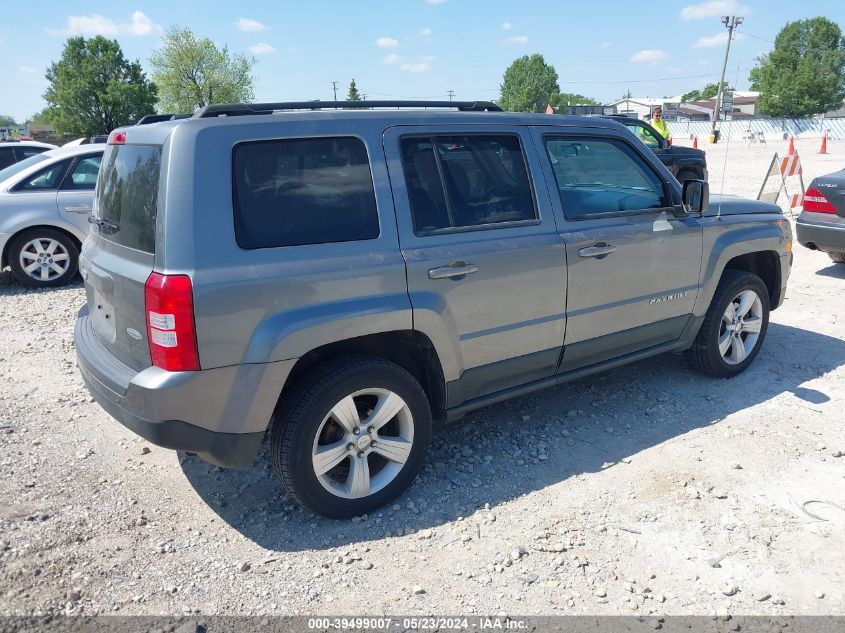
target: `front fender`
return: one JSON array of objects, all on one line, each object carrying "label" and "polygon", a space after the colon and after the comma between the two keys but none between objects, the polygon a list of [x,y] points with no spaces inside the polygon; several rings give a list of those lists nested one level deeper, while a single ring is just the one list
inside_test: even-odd
[{"label": "front fender", "polygon": [[775,252],[781,259],[786,253],[786,244],[790,238],[790,232],[785,220],[758,216],[727,216],[702,218],[705,239],[704,248],[709,255],[703,263],[700,283],[701,289],[693,310],[694,315],[703,316],[709,307],[725,267],[730,260],[738,256],[757,252],[770,251]]},{"label": "front fender", "polygon": [[253,332],[242,363],[260,363],[299,358],[312,350],[327,344],[362,336],[400,330],[409,330],[413,328],[412,312],[408,294],[403,293],[372,297],[365,297],[319,304],[274,314],[264,319]]}]

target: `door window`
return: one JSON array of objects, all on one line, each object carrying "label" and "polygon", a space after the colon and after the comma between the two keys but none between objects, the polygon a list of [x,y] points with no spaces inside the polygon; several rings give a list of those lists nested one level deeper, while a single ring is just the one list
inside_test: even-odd
[{"label": "door window", "polygon": [[96,183],[102,155],[97,155],[84,157],[78,160],[72,169],[64,179],[62,186],[62,190],[94,190]]},{"label": "door window", "polygon": [[35,191],[54,190],[58,188],[62,176],[70,161],[64,160],[53,164],[37,172],[28,178],[19,183],[14,189],[16,191]]},{"label": "door window", "polygon": [[598,215],[661,209],[670,206],[662,181],[644,162],[632,148],[622,141],[608,138],[560,137],[547,137],[544,142],[550,159],[565,217],[571,221]]},{"label": "door window", "polygon": [[13,147],[6,147],[4,148],[0,148],[0,169],[3,169],[15,163],[16,161]]},{"label": "door window", "polygon": [[660,142],[656,135],[651,130],[640,124],[626,124],[626,127],[641,141],[648,147],[652,149],[659,148],[660,146]]},{"label": "door window", "polygon": [[422,234],[438,230],[534,220],[537,216],[526,163],[519,138],[515,135],[465,135],[403,138],[401,142],[402,159],[413,219],[415,234]]}]

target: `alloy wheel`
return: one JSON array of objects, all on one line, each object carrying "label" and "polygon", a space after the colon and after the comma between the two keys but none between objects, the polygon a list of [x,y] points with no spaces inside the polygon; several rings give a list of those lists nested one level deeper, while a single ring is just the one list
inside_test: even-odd
[{"label": "alloy wheel", "polygon": [[354,392],[335,404],[320,424],[313,443],[312,462],[314,472],[322,486],[335,496],[347,499],[359,499],[376,493],[395,479],[410,456],[414,438],[414,426],[413,417],[407,404],[397,393],[381,388],[370,388]]},{"label": "alloy wheel", "polygon": [[763,321],[763,309],[761,300],[755,291],[747,289],[742,291],[728,304],[721,321],[719,333],[719,351],[724,361],[731,365],[737,365],[743,362],[752,352],[757,344]]},{"label": "alloy wheel", "polygon": [[24,272],[33,279],[39,282],[48,282],[59,278],[66,274],[71,263],[68,251],[59,241],[51,238],[36,238],[25,244],[20,252],[19,263]]}]

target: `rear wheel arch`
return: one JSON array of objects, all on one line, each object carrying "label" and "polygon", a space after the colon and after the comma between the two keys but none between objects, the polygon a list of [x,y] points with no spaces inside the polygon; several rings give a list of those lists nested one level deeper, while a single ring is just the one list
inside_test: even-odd
[{"label": "rear wheel arch", "polygon": [[293,389],[298,381],[315,367],[338,358],[360,355],[382,358],[395,363],[410,373],[421,385],[428,399],[433,419],[438,420],[442,418],[445,410],[446,392],[444,375],[440,359],[431,340],[424,334],[416,330],[400,330],[351,338],[326,344],[310,351],[298,359],[286,381],[279,398],[280,404],[287,392]]},{"label": "rear wheel arch", "polygon": [[82,242],[79,237],[72,232],[61,226],[49,224],[37,224],[39,225],[26,226],[15,232],[7,241],[0,256],[0,270],[9,264],[8,255],[10,246],[19,235],[25,232],[35,229],[46,229],[58,231],[69,237],[73,242],[79,252],[81,252],[82,246]]}]

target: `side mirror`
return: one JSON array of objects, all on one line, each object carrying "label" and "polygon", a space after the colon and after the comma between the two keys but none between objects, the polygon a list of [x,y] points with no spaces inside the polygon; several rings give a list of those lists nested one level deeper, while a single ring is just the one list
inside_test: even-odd
[{"label": "side mirror", "polygon": [[709,208],[709,184],[702,180],[691,179],[684,181],[682,197],[684,211],[689,214],[703,214]]}]

